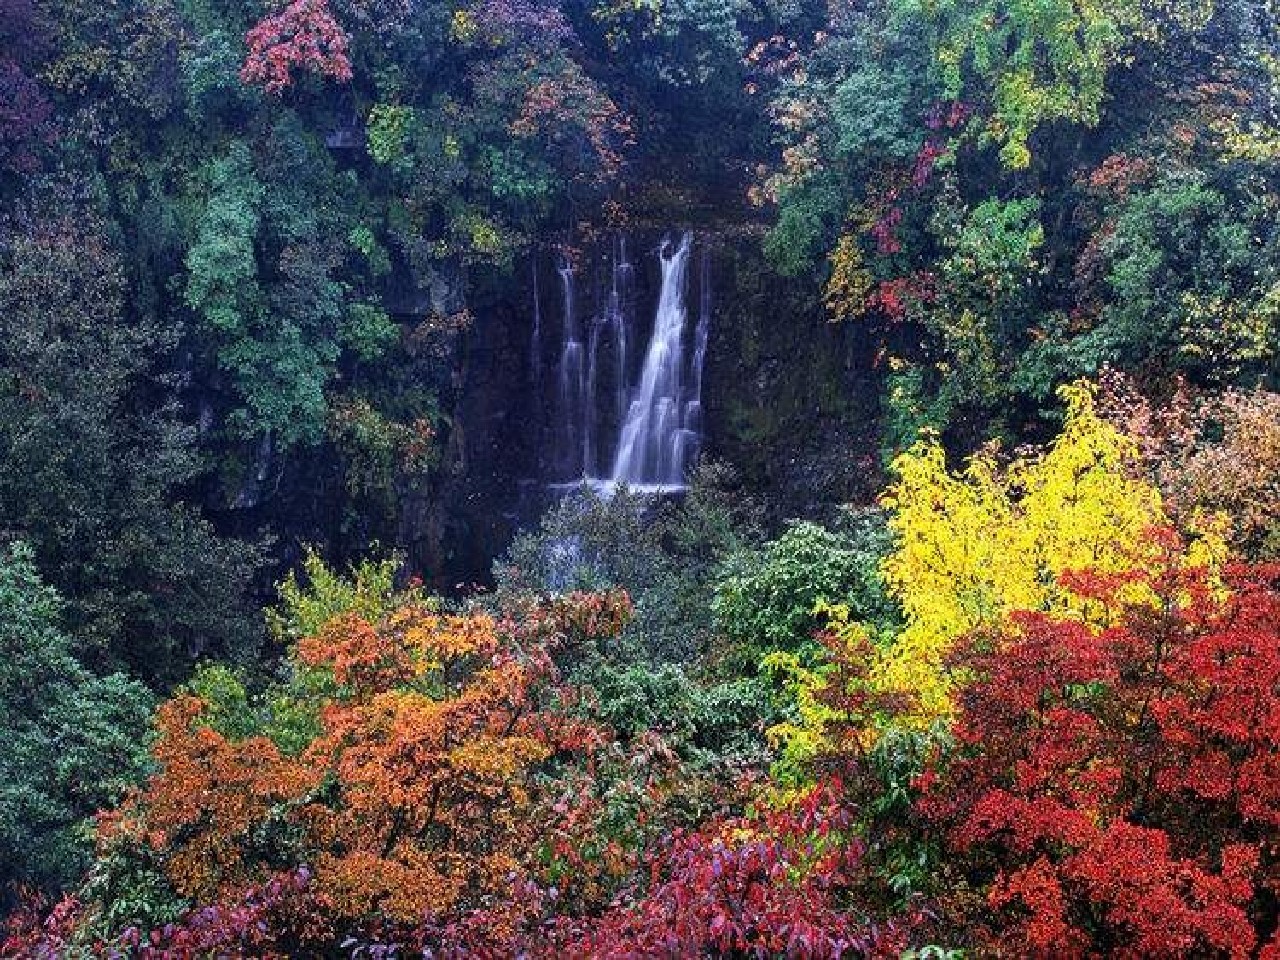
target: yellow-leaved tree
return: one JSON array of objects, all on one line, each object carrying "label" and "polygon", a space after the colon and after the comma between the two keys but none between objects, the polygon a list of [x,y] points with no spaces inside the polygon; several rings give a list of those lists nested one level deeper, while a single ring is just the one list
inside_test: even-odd
[{"label": "yellow-leaved tree", "polygon": [[[1169,525],[1157,489],[1140,476],[1137,444],[1096,413],[1093,387],[1083,381],[1059,390],[1068,407],[1063,432],[1045,452],[1021,456],[1003,469],[990,449],[974,456],[959,475],[948,472],[943,449],[935,438],[926,438],[893,461],[897,478],[884,497],[899,544],[882,566],[886,581],[902,608],[907,624],[894,642],[878,651],[871,666],[871,684],[879,692],[908,694],[914,703],[912,720],[923,724],[951,714],[954,682],[944,658],[956,639],[1017,610],[1047,611],[1062,616],[1098,615],[1058,582],[1064,571],[1118,572],[1144,563],[1144,551],[1160,549],[1148,536],[1150,529]],[[1208,533],[1188,547],[1195,562],[1214,563],[1222,558],[1222,540]]]}]

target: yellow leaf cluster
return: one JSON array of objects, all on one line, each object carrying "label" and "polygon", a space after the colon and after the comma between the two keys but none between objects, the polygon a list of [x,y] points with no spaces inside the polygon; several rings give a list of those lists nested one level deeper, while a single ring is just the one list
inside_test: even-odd
[{"label": "yellow leaf cluster", "polygon": [[874,285],[870,271],[866,268],[860,246],[856,238],[847,234],[841,237],[830,257],[831,273],[826,286],[824,298],[831,320],[842,321],[858,318],[866,313]]},{"label": "yellow leaf cluster", "polygon": [[815,665],[810,665],[794,653],[778,650],[765,657],[760,665],[766,674],[786,691],[794,705],[794,714],[766,730],[767,738],[779,755],[772,769],[775,798],[783,803],[808,789],[813,760],[823,754],[859,749],[870,745],[867,737],[852,743],[849,738],[850,730],[869,731],[874,725],[870,720],[873,709],[852,710],[843,696],[857,691],[861,686],[861,677],[849,676],[849,668],[861,665],[872,648],[869,632],[860,624],[852,620],[848,605],[818,603],[815,613],[828,620],[823,636],[826,655]]},{"label": "yellow leaf cluster", "polygon": [[[1003,470],[991,449],[974,456],[959,476],[948,472],[943,449],[936,439],[924,439],[894,461],[897,479],[884,498],[899,545],[882,566],[889,588],[901,604],[907,625],[893,643],[879,652],[871,671],[872,684],[881,691],[909,694],[916,705],[913,721],[922,724],[951,715],[955,678],[944,662],[954,640],[1019,609],[1092,619],[1100,614],[1059,584],[1061,573],[1074,570],[1116,572],[1143,564],[1148,531],[1168,524],[1157,489],[1138,474],[1138,452],[1134,441],[1097,415],[1092,386],[1081,383],[1060,390],[1068,406],[1064,430],[1045,453],[1021,456]],[[1220,552],[1207,540],[1194,545],[1195,559],[1212,559]]]}]

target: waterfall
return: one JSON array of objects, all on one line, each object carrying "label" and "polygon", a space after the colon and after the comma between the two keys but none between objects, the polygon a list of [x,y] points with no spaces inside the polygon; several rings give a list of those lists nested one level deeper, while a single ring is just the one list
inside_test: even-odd
[{"label": "waterfall", "polygon": [[[684,232],[676,245],[664,240],[660,253],[662,281],[653,332],[646,353],[639,383],[632,395],[621,431],[610,483],[641,487],[678,487],[683,485],[690,448],[690,431],[685,423],[689,399],[685,396],[683,380],[685,361],[684,337],[687,314],[685,292],[692,241],[692,233]],[[695,345],[694,368],[690,379],[700,391],[700,359]]]},{"label": "waterfall", "polygon": [[[590,477],[595,476],[595,438],[596,420],[593,402],[587,402],[584,406],[582,469],[583,476]],[[585,396],[589,401],[593,401],[598,392],[598,361],[602,324],[597,320],[593,320],[590,338]]]},{"label": "waterfall", "polygon": [[573,268],[566,259],[557,268],[561,281],[563,308],[563,343],[559,365],[558,388],[559,422],[561,429],[561,448],[558,459],[570,470],[586,460],[579,460],[581,445],[588,444],[586,424],[592,414],[587,401],[585,358],[581,332],[575,310]]},{"label": "waterfall", "polygon": [[[584,321],[578,317],[574,267],[566,257],[557,264],[562,296],[562,340],[555,382],[553,487],[563,489],[586,483],[605,491],[625,482],[630,488],[659,491],[683,488],[687,470],[699,453],[702,425],[702,373],[707,351],[711,306],[709,257],[703,249],[699,263],[698,316],[690,336],[686,298],[694,238],[687,232],[664,239],[660,249],[661,284],[652,332],[637,379],[633,382],[631,309],[635,269],[624,237],[619,236],[611,254],[596,268],[595,311]],[[530,363],[536,396],[543,396],[539,387],[543,335],[535,269],[533,331]]]},{"label": "waterfall", "polygon": [[534,258],[532,272],[533,324],[530,348],[530,367],[535,390],[540,389],[542,380],[542,320],[538,281],[537,260]]},{"label": "waterfall", "polygon": [[709,252],[704,248],[701,259],[700,274],[699,317],[694,336],[694,350],[691,371],[691,386],[684,406],[682,427],[688,444],[693,448],[685,455],[691,459],[696,455],[696,448],[701,439],[702,421],[702,380],[708,346],[712,305],[711,294]]}]

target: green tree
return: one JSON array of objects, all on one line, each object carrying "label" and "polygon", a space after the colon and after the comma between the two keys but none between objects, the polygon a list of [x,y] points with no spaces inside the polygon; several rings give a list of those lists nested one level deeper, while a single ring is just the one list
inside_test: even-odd
[{"label": "green tree", "polygon": [[979,103],[983,109],[981,139],[999,145],[1001,161],[1011,168],[1024,168],[1032,162],[1028,140],[1040,125],[1063,120],[1093,125],[1099,122],[1109,72],[1121,66],[1139,43],[1160,41],[1172,30],[1201,28],[1214,10],[1211,0],[1125,0],[1107,5],[1056,0],[1032,4],[994,0],[978,2],[934,2],[930,0],[894,0],[894,15],[923,22],[929,31],[934,63],[948,98]]},{"label": "green tree", "polygon": [[158,374],[169,347],[168,338],[147,321],[127,319],[124,269],[100,219],[83,209],[21,218],[0,230],[0,528],[30,541],[41,569],[68,600],[67,625],[89,645],[85,655],[96,664],[123,666],[157,684],[174,682],[200,654],[238,654],[252,648],[259,638],[243,599],[258,558],[255,548],[220,536],[178,495],[201,471],[194,430],[181,423]]},{"label": "green tree", "polygon": [[[318,440],[323,428],[325,408],[324,388],[340,352],[334,340],[341,294],[328,274],[325,252],[314,245],[315,227],[304,198],[301,210],[269,197],[246,144],[236,142],[224,156],[206,165],[208,194],[194,243],[187,254],[188,279],[185,296],[215,341],[219,365],[232,373],[241,401],[232,411],[232,422],[250,437],[267,431],[284,448],[300,440]],[[264,216],[273,208],[286,214],[276,225],[281,236],[278,278],[264,289],[257,257]]]},{"label": "green tree", "polygon": [[143,777],[152,698],[144,686],[119,674],[96,676],[75,657],[75,644],[59,625],[64,609],[62,598],[39,578],[30,547],[16,542],[0,550],[0,739],[5,744],[0,754],[0,889],[17,882],[52,890],[77,882],[92,856],[91,815],[119,801],[127,787]]},{"label": "green tree", "polygon": [[880,561],[888,549],[890,541],[882,518],[873,514],[857,518],[849,531],[831,530],[810,522],[794,522],[781,536],[758,549],[749,549],[730,555],[723,566],[715,588],[713,607],[717,624],[752,664],[774,650],[795,651],[809,644],[814,633],[825,621],[820,605],[847,605],[861,621],[888,625],[894,616],[879,570]]}]

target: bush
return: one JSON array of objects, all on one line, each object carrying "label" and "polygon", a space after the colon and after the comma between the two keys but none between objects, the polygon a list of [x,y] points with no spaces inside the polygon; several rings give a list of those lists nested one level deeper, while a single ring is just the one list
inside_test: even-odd
[{"label": "bush", "polygon": [[1003,629],[973,636],[954,654],[954,663],[975,677],[962,695],[955,733],[959,756],[928,774],[922,810],[948,832],[956,890],[968,885],[986,890],[985,904],[968,917],[991,951],[1023,954],[1248,957],[1266,940],[1276,949],[1275,853],[1280,836],[1280,603],[1275,569],[1236,569],[1221,580],[1177,561],[1178,547],[1169,540],[1165,561],[1151,572],[1071,575],[1065,585],[1094,604],[1092,618],[1033,612],[1016,614]]},{"label": "bush", "polygon": [[880,515],[871,513],[853,517],[847,531],[830,530],[809,522],[795,522],[778,538],[757,549],[740,550],[724,562],[717,581],[713,606],[716,624],[752,663],[771,650],[795,651],[807,644],[824,621],[818,610],[820,604],[845,604],[857,619],[887,626],[894,618],[878,567],[891,542]]}]

